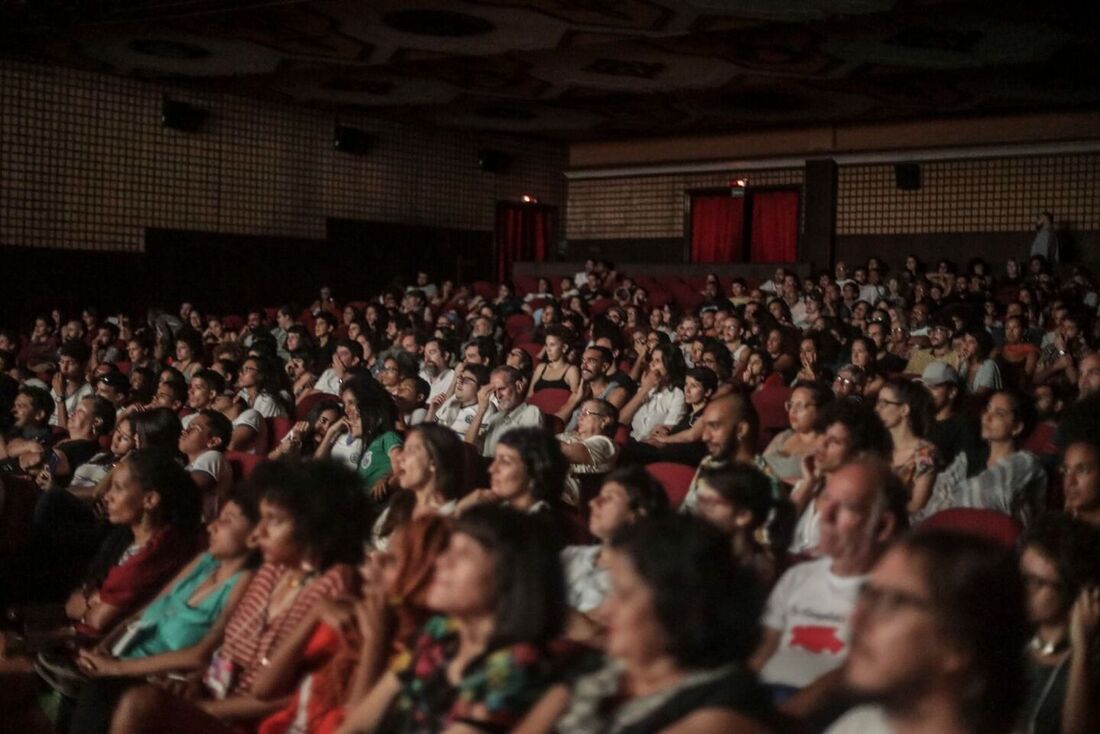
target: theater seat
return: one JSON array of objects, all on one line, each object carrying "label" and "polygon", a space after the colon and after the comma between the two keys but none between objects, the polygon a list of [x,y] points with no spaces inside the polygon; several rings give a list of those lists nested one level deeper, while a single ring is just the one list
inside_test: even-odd
[{"label": "theater seat", "polygon": [[246,481],[250,478],[257,466],[265,460],[264,456],[239,452],[227,452],[225,455],[233,471],[234,480],[239,483]]},{"label": "theater seat", "polygon": [[307,395],[299,400],[295,406],[295,418],[298,420],[307,420],[309,413],[316,404],[327,399],[333,399],[335,396],[325,393],[318,392]]},{"label": "theater seat", "polygon": [[547,414],[551,414],[555,413],[563,407],[569,399],[571,394],[568,389],[560,388],[545,388],[535,392],[526,400],[529,404],[534,405]]},{"label": "theater seat", "polygon": [[952,508],[935,513],[919,525],[918,530],[938,529],[943,530],[952,530],[981,536],[994,541],[1010,549],[1015,547],[1016,541],[1023,529],[1021,524],[1013,517],[992,510],[969,508]]},{"label": "theater seat", "polygon": [[542,420],[543,426],[553,434],[558,435],[564,432],[565,425],[561,418],[555,415],[544,412],[542,412]]},{"label": "theater seat", "polygon": [[504,327],[505,334],[513,340],[517,340],[521,334],[532,333],[535,325],[533,317],[526,313],[521,313],[510,316],[505,320]]},{"label": "theater seat", "polygon": [[695,467],[669,462],[656,462],[646,465],[646,471],[658,481],[665,489],[670,505],[673,509],[678,508],[686,496],[695,473]]},{"label": "theater seat", "polygon": [[766,384],[752,394],[751,401],[758,417],[759,423],[759,434],[757,450],[763,451],[775,435],[789,427],[789,418],[785,403],[790,397],[792,390],[786,386]]},{"label": "theater seat", "polygon": [[543,345],[532,342],[524,342],[522,343],[516,344],[516,347],[523,350],[529,354],[533,362],[537,362],[539,355],[543,349]]},{"label": "theater seat", "polygon": [[1052,456],[1058,454],[1058,449],[1054,442],[1056,427],[1052,422],[1042,422],[1037,424],[1020,447],[1039,456]]},{"label": "theater seat", "polygon": [[294,419],[279,417],[275,417],[267,419],[271,446],[277,445],[288,434],[295,423]]}]

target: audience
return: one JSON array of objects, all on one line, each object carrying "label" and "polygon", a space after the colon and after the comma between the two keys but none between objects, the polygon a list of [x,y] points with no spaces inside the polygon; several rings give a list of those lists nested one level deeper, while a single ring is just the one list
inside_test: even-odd
[{"label": "audience", "polygon": [[941,262],[929,273],[911,256],[897,274],[879,257],[806,276],[781,267],[766,289],[711,273],[699,288],[633,278],[599,261],[558,292],[549,278],[531,295],[518,283],[473,287],[421,273],[362,302],[338,303],[327,288],[310,308],[249,309],[241,316],[200,313],[195,304],[103,319],[90,306],[73,319],[56,311],[21,329],[0,328],[0,596],[6,605],[0,644],[0,711],[19,731],[258,731],[270,734],[346,731],[586,731],[1089,732],[1097,730],[1100,521],[1100,364],[1093,321],[1097,300],[1087,276],[1034,260],[1026,273]]}]

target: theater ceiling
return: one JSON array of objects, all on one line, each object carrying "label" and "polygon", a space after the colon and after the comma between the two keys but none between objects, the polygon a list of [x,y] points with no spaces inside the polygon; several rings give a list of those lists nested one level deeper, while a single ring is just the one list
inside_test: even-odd
[{"label": "theater ceiling", "polygon": [[514,133],[567,141],[769,129],[822,124],[1100,108],[1100,2],[899,0],[467,0],[249,1],[243,0],[0,0],[0,54],[340,112],[352,111],[464,130]]}]

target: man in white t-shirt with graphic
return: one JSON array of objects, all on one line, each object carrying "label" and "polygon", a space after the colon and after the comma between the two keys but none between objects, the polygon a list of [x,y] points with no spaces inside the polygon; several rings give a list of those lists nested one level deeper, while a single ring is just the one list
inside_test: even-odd
[{"label": "man in white t-shirt with graphic", "polygon": [[836,676],[827,675],[837,670],[848,654],[850,639],[849,619],[862,583],[893,537],[907,526],[905,490],[887,463],[879,459],[861,458],[834,471],[828,478],[820,502],[820,550],[824,557],[794,566],[785,573],[771,593],[763,619],[765,636],[751,663],[774,692],[778,701],[788,701],[791,713],[811,710],[834,690]]}]

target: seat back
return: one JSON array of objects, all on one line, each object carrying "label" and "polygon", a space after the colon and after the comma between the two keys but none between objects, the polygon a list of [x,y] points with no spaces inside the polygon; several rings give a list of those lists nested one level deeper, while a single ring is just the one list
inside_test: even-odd
[{"label": "seat back", "polygon": [[300,399],[295,406],[295,420],[306,420],[313,407],[318,403],[331,398],[335,397],[327,393],[318,392],[307,395]]},{"label": "seat back", "polygon": [[669,462],[656,462],[646,465],[646,471],[664,487],[671,507],[677,509],[686,496],[695,473],[695,467]]},{"label": "seat back", "polygon": [[294,425],[295,421],[291,418],[279,417],[267,418],[270,440],[270,444],[273,446],[277,445],[290,431]]},{"label": "seat back", "polygon": [[527,400],[529,404],[534,405],[547,414],[551,414],[555,413],[563,407],[569,399],[571,393],[568,389],[560,388],[545,388],[534,392]]},{"label": "seat back", "polygon": [[752,394],[751,401],[758,417],[759,427],[758,450],[762,451],[776,434],[789,427],[789,418],[785,403],[789,400],[792,390],[788,387],[780,385],[765,385]]},{"label": "seat back", "polygon": [[1021,524],[1013,517],[992,510],[971,508],[952,508],[935,513],[920,524],[919,530],[927,530],[931,529],[950,530],[977,535],[993,540],[1007,548],[1014,548],[1017,540],[1023,529]]},{"label": "seat back", "polygon": [[264,461],[265,457],[258,455],[232,451],[226,453],[226,459],[230,465],[233,471],[234,481],[238,483],[246,481],[250,478],[256,467]]}]

